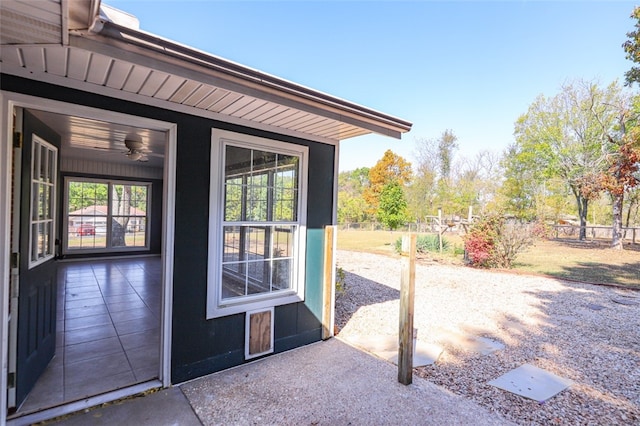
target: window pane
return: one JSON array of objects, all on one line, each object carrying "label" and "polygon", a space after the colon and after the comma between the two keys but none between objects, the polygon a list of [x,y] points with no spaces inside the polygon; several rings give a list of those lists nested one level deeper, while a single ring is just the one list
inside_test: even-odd
[{"label": "window pane", "polygon": [[292,275],[291,271],[292,259],[282,259],[280,260],[274,260],[272,266],[272,280],[273,290],[281,290],[290,289],[292,285]]},{"label": "window pane", "polygon": [[67,249],[81,249],[137,247],[143,248],[148,246],[148,235],[147,231],[148,217],[147,210],[149,198],[149,185],[141,185],[103,182],[75,181],[68,180],[67,185]]},{"label": "window pane", "polygon": [[242,203],[243,187],[241,178],[237,178],[233,179],[229,179],[226,184],[225,189],[225,221],[238,221],[242,220]]},{"label": "window pane", "polygon": [[269,261],[261,261],[257,262],[252,262],[248,263],[248,285],[247,290],[249,294],[265,293],[270,291],[270,284],[268,275],[264,276],[268,270],[269,265]]},{"label": "window pane", "polygon": [[[241,240],[240,227],[236,226],[231,227],[225,226],[224,229],[223,258],[223,262],[237,262],[241,260],[240,255]],[[246,230],[248,228],[242,228]]]},{"label": "window pane", "polygon": [[222,278],[222,298],[223,300],[246,295],[247,294],[246,287],[246,282],[247,278],[246,273],[246,264],[240,262],[240,264],[223,267]]},{"label": "window pane", "polygon": [[295,225],[288,227],[279,227],[275,228],[274,232],[273,241],[273,258],[289,257],[293,257],[293,246]]}]

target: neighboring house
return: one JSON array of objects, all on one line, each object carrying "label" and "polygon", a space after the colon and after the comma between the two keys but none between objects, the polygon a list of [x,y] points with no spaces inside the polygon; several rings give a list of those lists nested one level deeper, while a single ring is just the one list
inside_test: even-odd
[{"label": "neighboring house", "polygon": [[[97,256],[162,255],[162,291],[160,364],[155,380],[109,394],[83,399],[85,404],[97,403],[150,388],[175,384],[247,362],[257,357],[280,352],[320,340],[332,326],[323,308],[332,301],[323,299],[324,228],[335,223],[339,145],[342,140],[371,133],[398,138],[412,127],[408,122],[243,66],[140,30],[136,18],[101,4],[99,0],[0,1],[0,127],[2,132],[0,152],[0,241],[2,369],[0,387],[0,422],[5,422],[15,400],[15,385],[23,371],[12,371],[12,359],[39,355],[39,341],[55,330],[56,244],[84,213],[67,209],[70,182],[99,183],[114,191],[121,185],[147,189],[150,198],[144,219],[148,242],[136,248],[108,244],[83,257],[86,262]],[[257,348],[248,347],[255,319],[259,332],[273,336]],[[67,257],[76,257],[72,250],[62,250]],[[129,219],[143,218],[129,210]],[[29,338],[15,338],[18,329]],[[39,363],[46,366],[51,353]],[[28,322],[38,316],[38,325]]]}]

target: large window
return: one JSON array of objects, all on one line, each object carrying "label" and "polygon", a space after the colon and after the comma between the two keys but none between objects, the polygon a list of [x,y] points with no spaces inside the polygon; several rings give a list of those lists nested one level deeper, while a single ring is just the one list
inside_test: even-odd
[{"label": "large window", "polygon": [[66,253],[81,252],[117,251],[134,249],[138,250],[148,248],[148,225],[150,217],[149,204],[151,184],[113,181],[94,179],[66,178],[65,192],[66,208],[65,224],[66,228],[64,249]]},{"label": "large window", "polygon": [[305,198],[307,147],[300,146],[228,132],[215,131],[212,146],[212,170],[211,203],[212,223],[210,235],[209,302],[209,317],[218,316],[302,300],[303,278],[303,240],[305,220]]}]

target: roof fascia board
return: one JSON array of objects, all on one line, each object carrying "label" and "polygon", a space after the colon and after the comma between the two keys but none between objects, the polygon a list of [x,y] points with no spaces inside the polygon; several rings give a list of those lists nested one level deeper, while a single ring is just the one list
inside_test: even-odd
[{"label": "roof fascia board", "polygon": [[399,139],[402,133],[410,130],[411,123],[330,96],[277,78],[192,49],[166,41],[166,45],[151,44],[143,39],[133,38],[129,33],[142,34],[138,31],[130,30],[126,33],[114,30],[115,24],[106,23],[100,35],[83,32],[75,32],[70,41],[72,46],[100,54],[198,81],[205,82],[224,89],[266,100],[361,127],[370,131]]},{"label": "roof fascia board", "polygon": [[175,103],[115,89],[106,86],[96,85],[47,73],[38,73],[30,71],[22,67],[11,67],[2,65],[2,73],[52,84],[60,86],[133,102],[204,118],[238,125],[259,130],[267,131],[272,133],[285,135],[301,139],[332,145],[336,145],[339,140],[295,131],[284,128],[259,123],[206,110],[191,107]]}]

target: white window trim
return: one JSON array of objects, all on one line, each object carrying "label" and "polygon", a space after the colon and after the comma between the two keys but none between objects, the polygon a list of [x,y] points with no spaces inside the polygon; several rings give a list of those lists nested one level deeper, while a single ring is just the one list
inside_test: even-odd
[{"label": "white window trim", "polygon": [[[64,183],[63,220],[62,253],[66,255],[75,254],[115,253],[134,251],[144,251],[150,249],[150,233],[152,217],[151,210],[151,200],[153,184],[151,182],[119,180],[115,179],[88,178],[72,176],[64,176]],[[78,248],[68,248],[69,218],[68,210],[69,196],[68,186],[70,181],[79,182],[87,182],[107,184],[109,187],[109,196],[111,189],[111,185],[126,185],[147,186],[147,204],[145,232],[145,246],[119,247],[112,247],[108,246],[104,247]],[[107,226],[107,234],[110,239],[110,230]],[[109,203],[111,203],[111,196],[109,198]]]},{"label": "white window trim", "polygon": [[[207,315],[208,319],[304,301],[305,287],[306,229],[308,162],[308,147],[214,128],[212,132],[211,147],[209,208],[207,306]],[[226,144],[253,149],[265,150],[282,154],[294,155],[300,158],[299,190],[298,233],[296,237],[294,252],[294,266],[293,285],[291,291],[245,296],[237,300],[221,302],[221,283],[223,242],[224,170],[224,148]]]},{"label": "white window trim", "polygon": [[[58,148],[40,137],[33,135],[30,171],[30,182],[29,221],[29,270],[54,258],[56,254],[55,241],[57,237],[57,203],[58,171]],[[35,149],[36,144],[44,147],[54,155],[53,165],[55,169],[51,176],[52,182],[48,184],[51,188],[49,203],[54,202],[49,207],[52,211],[51,218],[46,218],[43,220],[33,220],[33,209],[38,207],[33,203],[34,194],[30,193],[33,191],[33,185],[36,181],[41,184],[40,177],[36,180],[33,174],[34,166],[34,162],[36,158]],[[51,233],[49,236],[49,253],[39,259],[33,260],[34,240],[33,229],[33,225],[39,222],[51,222]]]}]

